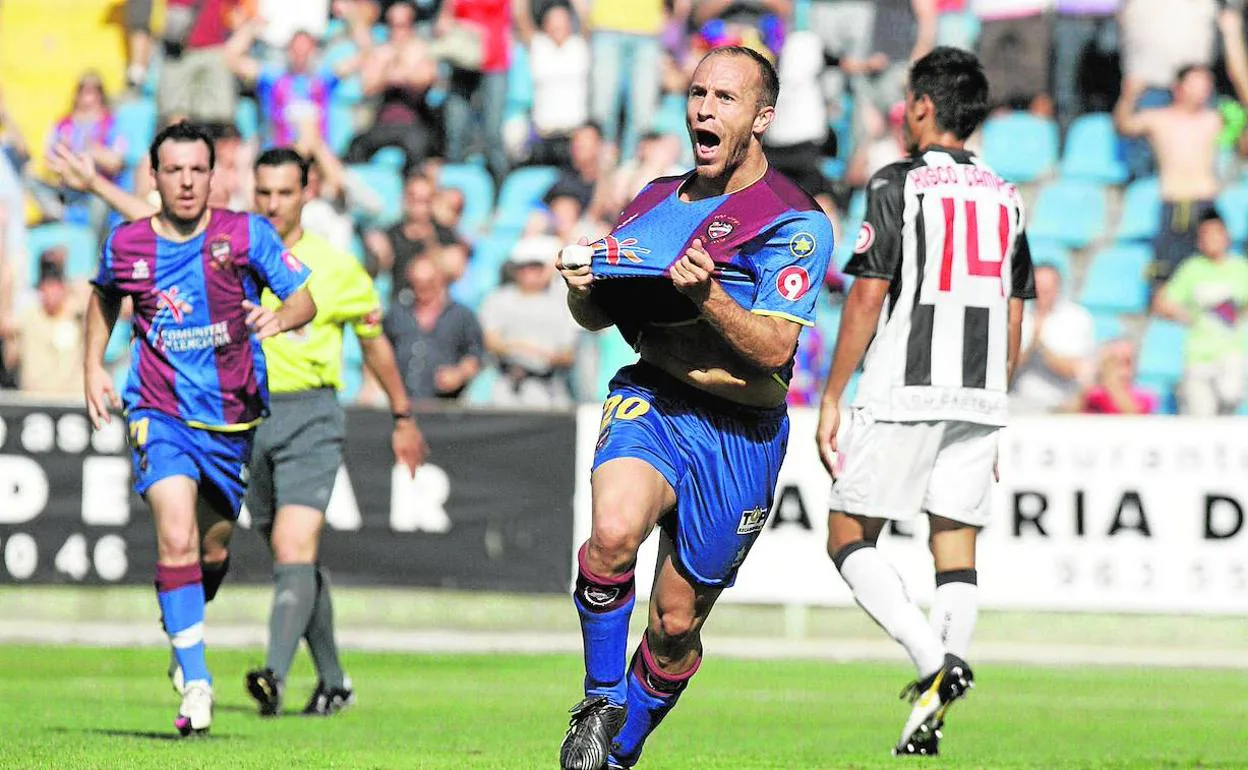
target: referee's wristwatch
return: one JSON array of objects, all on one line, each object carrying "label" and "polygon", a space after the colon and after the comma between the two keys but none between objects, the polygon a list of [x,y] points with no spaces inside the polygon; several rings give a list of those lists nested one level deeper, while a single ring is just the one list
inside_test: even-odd
[{"label": "referee's wristwatch", "polygon": [[395,423],[404,420],[410,420],[415,421],[415,416],[411,408],[401,411],[395,411],[391,413]]}]

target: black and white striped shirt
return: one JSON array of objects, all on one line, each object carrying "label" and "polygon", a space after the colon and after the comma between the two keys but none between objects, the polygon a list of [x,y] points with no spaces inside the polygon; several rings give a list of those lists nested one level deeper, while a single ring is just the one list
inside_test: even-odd
[{"label": "black and white striped shirt", "polygon": [[1008,306],[1010,298],[1034,298],[1034,276],[1024,228],[1025,220],[1020,194],[971,153],[932,146],[917,156],[884,167],[868,182],[866,215],[846,272],[857,277],[889,280],[890,287],[876,334],[868,350],[854,406],[868,408],[876,419],[888,421],[956,420],[1004,426],[1007,415],[1007,360]]}]

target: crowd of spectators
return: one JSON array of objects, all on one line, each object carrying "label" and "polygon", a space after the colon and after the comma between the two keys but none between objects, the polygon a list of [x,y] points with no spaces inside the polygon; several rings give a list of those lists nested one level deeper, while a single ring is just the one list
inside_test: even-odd
[{"label": "crowd of spectators", "polygon": [[[93,251],[119,215],[82,188],[91,175],[150,199],[154,194],[142,141],[160,125],[187,119],[209,125],[218,141],[212,205],[249,208],[252,158],[265,146],[292,145],[313,163],[304,226],[362,259],[387,303],[386,329],[413,397],[517,408],[555,408],[600,398],[606,374],[630,355],[620,345],[576,328],[566,314],[552,262],[560,244],[604,236],[622,208],[650,179],[689,167],[682,95],[699,56],[716,45],[746,44],[776,62],[783,82],[775,122],[765,141],[771,163],[807,188],[834,220],[840,241],[853,243],[854,210],[872,173],[906,154],[902,123],[907,64],[940,43],[976,49],[990,78],[997,117],[1021,114],[1049,124],[1062,137],[1092,112],[1116,127],[1115,159],[1127,170],[1110,195],[1129,182],[1156,178],[1160,207],[1148,274],[1151,317],[1188,327],[1184,377],[1172,394],[1140,386],[1135,370],[1145,316],[1129,318],[1109,335],[1077,299],[1091,248],[1050,263],[1037,248],[1037,300],[1028,310],[1014,402],[1018,412],[1144,413],[1164,409],[1167,398],[1191,415],[1234,414],[1244,402],[1248,264],[1236,251],[1219,197],[1237,181],[1248,98],[1242,7],[1219,0],[288,0],[168,0],[161,30],[151,26],[151,0],[128,0],[125,15],[129,57],[125,93],[107,94],[98,72],[81,76],[43,147],[29,147],[0,101],[0,194],[3,385],[43,394],[75,394],[80,389],[81,309],[91,271],[65,234],[89,234]],[[834,266],[827,277],[821,324],[801,338],[792,396],[794,404],[811,403],[826,371],[845,279]],[[366,404],[378,399],[376,385],[360,379],[343,396]],[[126,105],[153,105],[144,127],[119,117]],[[544,180],[527,196],[509,196],[523,178]],[[117,370],[124,371],[124,339],[114,347]],[[1029,181],[1031,200],[1052,177]]]}]

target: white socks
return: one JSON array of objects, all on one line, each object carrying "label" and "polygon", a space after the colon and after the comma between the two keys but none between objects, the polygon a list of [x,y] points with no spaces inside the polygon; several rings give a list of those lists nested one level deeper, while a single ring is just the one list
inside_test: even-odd
[{"label": "white socks", "polygon": [[935,598],[930,613],[931,625],[949,652],[963,659],[967,659],[971,640],[978,614],[976,569],[937,572]]},{"label": "white socks", "polygon": [[[846,547],[833,558],[845,581],[851,588],[858,604],[894,639],[903,646],[913,661],[921,679],[930,675],[942,667],[946,650],[935,630],[906,593],[900,576],[872,544],[863,542]],[[967,628],[974,625],[973,619]]]}]

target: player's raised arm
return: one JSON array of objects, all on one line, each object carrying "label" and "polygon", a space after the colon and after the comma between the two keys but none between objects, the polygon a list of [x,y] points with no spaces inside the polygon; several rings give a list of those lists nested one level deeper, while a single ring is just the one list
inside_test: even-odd
[{"label": "player's raised arm", "polygon": [[64,144],[56,144],[47,160],[50,169],[60,177],[66,186],[77,191],[89,193],[99,198],[129,221],[156,215],[160,209],[138,196],[130,193],[98,173],[95,162],[89,154],[75,152]]}]

